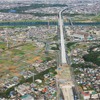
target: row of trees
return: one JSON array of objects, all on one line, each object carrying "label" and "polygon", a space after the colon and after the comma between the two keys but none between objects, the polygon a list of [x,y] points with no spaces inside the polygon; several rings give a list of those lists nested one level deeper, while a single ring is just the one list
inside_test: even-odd
[{"label": "row of trees", "polygon": [[[33,9],[41,8],[52,7],[64,7],[68,5],[62,4],[32,4],[29,6],[16,7],[12,8],[14,10],[18,13],[22,13],[23,12],[26,10]],[[1,10],[0,11],[1,12],[9,12],[11,9],[3,9]]]}]

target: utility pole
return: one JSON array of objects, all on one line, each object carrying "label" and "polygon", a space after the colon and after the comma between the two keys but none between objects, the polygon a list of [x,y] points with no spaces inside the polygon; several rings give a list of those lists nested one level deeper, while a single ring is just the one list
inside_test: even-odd
[{"label": "utility pole", "polygon": [[34,72],[33,74],[33,84],[34,82]]},{"label": "utility pole", "polygon": [[6,40],[7,44],[8,45],[6,45],[8,49],[9,47],[8,35],[7,29],[5,29]]},{"label": "utility pole", "polygon": [[60,100],[60,91],[58,82],[58,78],[56,76],[56,81],[57,93],[57,100]]}]

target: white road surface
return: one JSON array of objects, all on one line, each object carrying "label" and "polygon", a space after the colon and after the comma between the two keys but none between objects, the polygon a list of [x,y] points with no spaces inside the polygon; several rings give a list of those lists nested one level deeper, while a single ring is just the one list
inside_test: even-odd
[{"label": "white road surface", "polygon": [[64,100],[74,100],[73,96],[74,97],[73,95],[72,86],[68,85],[65,86],[61,86],[63,87],[61,88],[64,96]]},{"label": "white road surface", "polygon": [[61,62],[62,64],[66,64],[67,63],[66,56],[65,44],[63,31],[63,20],[61,15],[62,11],[60,11],[59,14],[59,20],[60,32],[61,44]]},{"label": "white road surface", "polygon": [[[61,63],[63,68],[63,64],[68,64],[68,56],[65,54],[67,54],[65,48],[64,34],[63,31],[63,25],[62,12],[65,10],[67,9],[65,9],[59,12],[59,22],[60,34],[60,38],[61,42],[60,40],[61,44]],[[74,100],[73,96],[74,97],[73,95],[72,86],[72,81],[70,85],[69,79],[70,81],[70,77],[66,76],[67,77],[69,78],[66,80],[68,83],[69,84],[62,84],[61,88],[64,96],[64,100]],[[67,72],[70,71],[70,69],[68,69],[67,71],[66,69],[66,73],[71,76],[70,73]],[[62,73],[63,73],[63,72],[62,71]]]}]

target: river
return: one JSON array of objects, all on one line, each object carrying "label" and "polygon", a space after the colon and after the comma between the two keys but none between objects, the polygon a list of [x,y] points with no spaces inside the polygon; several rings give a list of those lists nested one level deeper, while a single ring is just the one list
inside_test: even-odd
[{"label": "river", "polygon": [[[40,22],[37,21],[37,22],[32,21],[34,22],[0,22],[0,26],[32,26],[45,25],[50,25],[50,26],[54,25],[58,25],[58,22],[49,22],[49,23],[44,21],[43,23],[42,21]],[[100,22],[73,22],[73,25],[78,26],[99,26],[100,24]],[[71,24],[67,22],[65,23],[63,24],[65,25],[69,25]]]}]

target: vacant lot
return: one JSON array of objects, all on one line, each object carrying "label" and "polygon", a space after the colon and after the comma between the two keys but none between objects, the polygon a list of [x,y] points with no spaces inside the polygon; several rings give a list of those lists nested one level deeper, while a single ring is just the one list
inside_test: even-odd
[{"label": "vacant lot", "polygon": [[[34,43],[26,43],[28,44],[23,44],[25,45],[21,46],[14,48],[6,50],[3,51],[0,55],[0,78],[6,78],[7,76],[7,75],[11,77],[16,76],[20,76],[20,72],[23,70],[34,70],[34,69],[33,67],[29,67],[29,65],[33,65],[31,64],[37,61],[38,60],[39,62],[39,60],[41,61],[44,56],[45,58],[44,50],[39,48],[34,45]],[[0,48],[4,48],[4,49],[6,48],[6,44],[4,43],[0,43]]]}]

